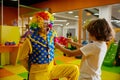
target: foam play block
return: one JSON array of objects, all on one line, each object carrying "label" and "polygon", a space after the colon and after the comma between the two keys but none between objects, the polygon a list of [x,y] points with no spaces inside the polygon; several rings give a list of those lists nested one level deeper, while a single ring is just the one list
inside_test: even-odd
[{"label": "foam play block", "polygon": [[108,66],[113,66],[114,60],[115,62],[115,57],[117,52],[118,44],[114,43],[111,43],[111,44],[106,54],[105,58],[103,62],[103,65]]}]

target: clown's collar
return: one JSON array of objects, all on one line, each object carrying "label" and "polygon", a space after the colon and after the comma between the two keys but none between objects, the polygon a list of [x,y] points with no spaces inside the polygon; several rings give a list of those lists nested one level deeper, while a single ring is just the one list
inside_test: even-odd
[{"label": "clown's collar", "polygon": [[47,37],[47,33],[48,35],[51,30],[47,31],[46,33],[40,32],[38,32],[39,35],[44,38],[45,41]]},{"label": "clown's collar", "polygon": [[45,41],[46,39],[47,34],[40,32],[39,31],[39,35],[44,38]]}]

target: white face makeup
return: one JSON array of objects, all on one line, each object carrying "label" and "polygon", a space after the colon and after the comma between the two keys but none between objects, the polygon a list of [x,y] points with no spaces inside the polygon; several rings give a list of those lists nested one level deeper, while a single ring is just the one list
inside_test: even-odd
[{"label": "white face makeup", "polygon": [[42,29],[40,31],[45,34],[47,34],[50,29],[49,26],[49,21],[44,21],[44,28],[40,28]]}]

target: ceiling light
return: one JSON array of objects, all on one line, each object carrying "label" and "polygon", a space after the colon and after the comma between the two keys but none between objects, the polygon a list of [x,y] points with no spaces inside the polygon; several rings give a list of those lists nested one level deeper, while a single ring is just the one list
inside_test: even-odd
[{"label": "ceiling light", "polygon": [[73,16],[77,18],[79,16]]},{"label": "ceiling light", "polygon": [[120,20],[119,20],[115,23],[120,23]]},{"label": "ceiling light", "polygon": [[32,17],[30,17],[30,20],[32,20]]},{"label": "ceiling light", "polygon": [[57,13],[52,13],[52,15],[55,15]]},{"label": "ceiling light", "polygon": [[111,22],[120,23],[120,20],[111,20]]},{"label": "ceiling light", "polygon": [[67,12],[70,14],[71,14],[74,12],[72,11]]},{"label": "ceiling light", "polygon": [[17,0],[10,0],[13,1],[19,1]]},{"label": "ceiling light", "polygon": [[111,20],[111,22],[117,22],[117,20]]},{"label": "ceiling light", "polygon": [[99,14],[98,13],[94,13],[94,15],[98,16]]},{"label": "ceiling light", "polygon": [[66,26],[70,24],[68,23],[66,23]]}]

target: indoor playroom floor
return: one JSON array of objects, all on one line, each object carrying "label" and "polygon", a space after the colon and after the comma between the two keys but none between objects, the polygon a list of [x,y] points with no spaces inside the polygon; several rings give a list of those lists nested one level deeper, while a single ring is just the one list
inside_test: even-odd
[{"label": "indoor playroom floor", "polygon": [[[15,65],[7,65],[2,67],[4,68],[0,68],[0,80],[20,80],[27,79],[28,72],[26,70],[22,65],[18,64],[17,65],[13,66]],[[110,67],[102,66],[102,80],[120,80],[120,67],[117,67],[113,66],[115,67]],[[82,60],[78,59],[74,58],[76,57],[69,57],[63,56],[63,53],[56,49],[55,52],[55,58],[56,64],[74,64],[79,66],[80,65],[80,61]],[[68,80],[65,78],[60,78],[62,79],[58,79],[61,80]]]}]

